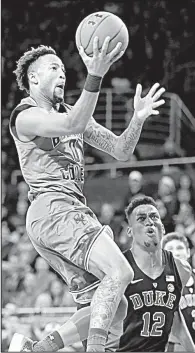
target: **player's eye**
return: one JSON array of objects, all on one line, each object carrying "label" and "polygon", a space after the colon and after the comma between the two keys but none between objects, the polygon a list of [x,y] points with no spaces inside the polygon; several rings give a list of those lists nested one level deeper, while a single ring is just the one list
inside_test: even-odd
[{"label": "player's eye", "polygon": [[138,220],[143,221],[145,220],[145,217],[141,216],[138,218]]},{"label": "player's eye", "polygon": [[152,217],[150,218],[156,219],[160,218],[157,216],[159,215],[152,215]]},{"label": "player's eye", "polygon": [[57,70],[57,67],[56,66],[52,66],[53,71],[54,70]]}]

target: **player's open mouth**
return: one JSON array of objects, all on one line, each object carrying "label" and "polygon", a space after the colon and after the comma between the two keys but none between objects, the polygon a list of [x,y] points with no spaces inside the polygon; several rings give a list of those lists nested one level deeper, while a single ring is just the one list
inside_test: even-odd
[{"label": "player's open mouth", "polygon": [[155,231],[154,228],[148,228],[146,233],[149,237],[153,237],[155,235]]},{"label": "player's open mouth", "polygon": [[62,90],[64,90],[64,85],[62,84],[60,84],[55,87],[58,88]]}]

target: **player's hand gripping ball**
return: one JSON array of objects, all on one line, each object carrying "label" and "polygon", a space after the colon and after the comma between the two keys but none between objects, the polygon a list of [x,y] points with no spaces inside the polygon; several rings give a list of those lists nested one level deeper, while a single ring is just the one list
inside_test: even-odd
[{"label": "player's hand gripping ball", "polygon": [[121,51],[125,51],[128,45],[129,41],[129,36],[127,28],[123,21],[117,16],[111,13],[101,11],[103,12],[96,12],[87,16],[82,21],[79,25],[76,32],[76,43],[78,50],[81,45],[84,49],[85,53],[89,56],[93,56],[93,41],[96,36],[99,38],[99,50],[100,50],[106,37],[109,36],[110,40],[107,53],[113,50],[118,42],[122,42]]}]

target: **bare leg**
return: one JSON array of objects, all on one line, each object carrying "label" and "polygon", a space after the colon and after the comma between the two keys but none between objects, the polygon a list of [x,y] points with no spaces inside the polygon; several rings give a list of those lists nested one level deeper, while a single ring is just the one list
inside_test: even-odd
[{"label": "bare leg", "polygon": [[104,233],[100,235],[94,244],[90,254],[88,266],[89,271],[102,280],[93,297],[91,304],[91,313],[89,333],[87,348],[88,352],[98,351],[96,352],[105,351],[105,345],[109,328],[112,322],[122,297],[127,286],[131,281],[133,277],[133,271],[118,247],[105,231]]},{"label": "bare leg", "polygon": [[[89,326],[91,311],[90,306],[82,308],[78,311],[63,325],[56,331],[59,335],[63,343],[62,345],[57,346],[56,342],[54,343],[51,338],[55,335],[53,332],[42,340],[36,343],[33,348],[34,352],[41,351],[56,351],[59,349],[77,342],[86,340],[88,338]],[[117,311],[112,323],[113,329],[113,335],[117,336],[117,323],[121,328],[121,324],[126,316],[127,308],[127,300],[123,297]],[[118,339],[120,338],[121,330],[118,330]],[[112,333],[112,327],[111,330]]]}]

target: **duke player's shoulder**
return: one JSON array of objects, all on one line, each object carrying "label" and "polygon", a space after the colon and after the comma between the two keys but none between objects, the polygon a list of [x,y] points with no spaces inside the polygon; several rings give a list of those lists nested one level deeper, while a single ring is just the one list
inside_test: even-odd
[{"label": "duke player's shoulder", "polygon": [[174,260],[177,267],[177,269],[179,273],[183,288],[185,286],[189,279],[192,273],[192,269],[188,261],[174,257]]},{"label": "duke player's shoulder", "polygon": [[131,266],[133,260],[132,256],[131,249],[126,249],[128,250],[123,251],[123,254]]}]

